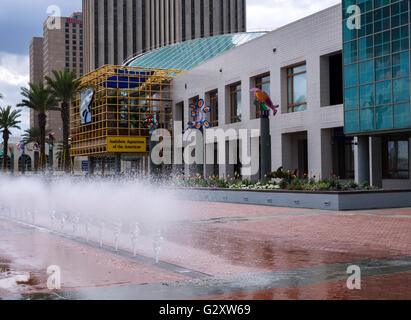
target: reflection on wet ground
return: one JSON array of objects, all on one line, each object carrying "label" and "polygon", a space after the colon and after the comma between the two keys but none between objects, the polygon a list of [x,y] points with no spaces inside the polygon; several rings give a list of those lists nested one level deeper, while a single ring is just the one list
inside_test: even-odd
[{"label": "reflection on wet ground", "polygon": [[[165,241],[160,258],[160,263],[156,264],[152,246],[148,245],[141,239],[136,256],[132,253],[128,242],[119,240],[119,252],[114,251],[114,241],[109,241],[101,248],[96,240],[87,242],[80,237],[73,239],[69,236],[5,220],[0,220],[0,297],[15,299],[267,299],[411,299],[411,209],[340,213],[327,211],[299,210],[269,208],[264,215],[264,207],[209,203],[192,219],[183,218],[167,226],[163,234]],[[53,292],[47,289],[47,268],[50,264],[60,266],[62,270],[62,290]],[[361,268],[363,283],[362,290],[352,291],[347,288],[347,268],[354,264]]]}]

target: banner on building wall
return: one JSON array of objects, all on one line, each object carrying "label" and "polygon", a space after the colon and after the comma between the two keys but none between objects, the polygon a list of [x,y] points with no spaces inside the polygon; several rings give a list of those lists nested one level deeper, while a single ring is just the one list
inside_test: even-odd
[{"label": "banner on building wall", "polygon": [[120,153],[145,153],[147,150],[147,139],[143,137],[107,137],[107,152]]},{"label": "banner on building wall", "polygon": [[91,123],[91,104],[94,97],[94,91],[90,89],[87,89],[81,93],[81,103],[80,107],[81,123],[82,125],[86,124]]}]

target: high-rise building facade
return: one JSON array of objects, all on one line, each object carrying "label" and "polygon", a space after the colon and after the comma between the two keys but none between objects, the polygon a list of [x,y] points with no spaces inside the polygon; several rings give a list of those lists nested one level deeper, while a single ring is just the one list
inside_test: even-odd
[{"label": "high-rise building facade", "polygon": [[105,64],[121,64],[127,59],[137,54],[153,49],[187,40],[230,33],[242,32],[246,31],[246,0],[83,0],[85,55],[85,74]]},{"label": "high-rise building facade", "polygon": [[411,71],[410,67],[411,57],[410,17],[411,9],[409,0],[342,0],[343,14],[344,101],[345,131],[347,135],[355,136],[357,149],[358,161],[356,168],[356,173],[358,181],[371,181],[374,185],[383,187],[400,186],[409,188],[411,179],[410,174],[411,162],[410,158],[411,134]]},{"label": "high-rise building facade", "polygon": [[[43,73],[43,37],[34,37],[30,42],[29,55],[30,53],[30,82],[36,84],[42,82],[44,78]],[[38,126],[38,120],[35,113],[30,109],[30,127]]]},{"label": "high-rise building facade", "polygon": [[[83,65],[83,24],[81,12],[75,12],[69,17],[49,17],[43,24],[43,38],[33,38],[30,44],[30,82],[37,83],[43,81],[46,76],[53,78],[53,70],[61,71],[67,69],[70,71],[75,70],[78,77],[82,76],[84,68]],[[62,140],[62,123],[61,116],[59,111],[52,111],[47,113],[47,128],[54,132],[58,141]],[[36,113],[30,110],[30,127],[37,126],[37,118]]]}]

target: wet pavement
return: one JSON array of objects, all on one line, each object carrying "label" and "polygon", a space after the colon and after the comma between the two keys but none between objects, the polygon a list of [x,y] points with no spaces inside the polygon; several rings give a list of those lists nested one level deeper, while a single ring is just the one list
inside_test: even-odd
[{"label": "wet pavement", "polygon": [[[143,235],[139,240],[135,257],[130,249],[129,236],[120,237],[116,252],[112,235],[108,234],[101,249],[96,231],[92,234],[88,244],[81,232],[75,237],[61,231],[38,218],[37,227],[27,222],[11,220],[5,217],[0,219],[0,298],[9,299],[262,299],[411,299],[411,209],[380,210],[340,212],[215,203],[199,203],[184,202],[180,214],[163,229],[163,241],[157,264],[151,240]],[[61,268],[61,290],[51,291],[47,288],[47,268],[53,264]],[[347,268],[353,265],[361,267],[361,290],[348,290],[347,285]]]}]

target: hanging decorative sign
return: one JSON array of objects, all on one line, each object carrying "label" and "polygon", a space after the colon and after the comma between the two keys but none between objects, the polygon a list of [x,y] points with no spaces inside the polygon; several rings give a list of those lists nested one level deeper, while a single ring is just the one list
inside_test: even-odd
[{"label": "hanging decorative sign", "polygon": [[49,145],[49,149],[51,152],[54,148],[54,144],[55,138],[54,133],[49,133],[48,136],[48,141],[47,141]]},{"label": "hanging decorative sign", "polygon": [[25,156],[25,147],[26,145],[24,140],[21,140],[19,144],[17,145],[18,151],[21,151],[23,156],[24,154]]}]

